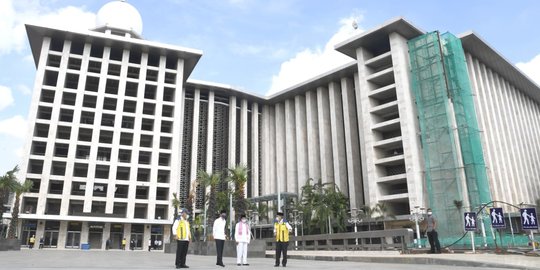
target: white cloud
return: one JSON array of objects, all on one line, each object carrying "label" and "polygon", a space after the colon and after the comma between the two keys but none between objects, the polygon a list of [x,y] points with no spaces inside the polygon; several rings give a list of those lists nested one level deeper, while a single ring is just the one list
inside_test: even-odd
[{"label": "white cloud", "polygon": [[20,92],[25,95],[31,95],[32,91],[32,89],[26,85],[22,84],[20,84],[16,86],[16,90]]},{"label": "white cloud", "polygon": [[10,118],[2,120],[0,120],[0,134],[3,134],[23,140],[26,138],[28,130],[27,121],[24,117],[20,115],[17,115]]},{"label": "white cloud", "polygon": [[538,54],[528,62],[522,63],[524,62],[517,63],[516,66],[520,69],[535,82],[540,85],[540,54]]},{"label": "white cloud", "polygon": [[353,29],[353,22],[358,22],[362,19],[362,15],[354,15],[340,20],[340,28],[328,41],[323,48],[308,48],[299,52],[292,58],[282,63],[278,74],[272,77],[272,83],[267,95],[270,95],[307,80],[313,77],[338,67],[352,61],[352,59],[335,50],[334,45],[350,37],[363,31],[361,28]]},{"label": "white cloud", "polygon": [[10,106],[14,103],[14,101],[11,90],[9,87],[4,86],[0,85],[0,111]]},{"label": "white cloud", "polygon": [[8,54],[14,51],[21,52],[27,43],[24,24],[28,23],[73,30],[87,30],[95,26],[95,14],[91,12],[85,11],[85,7],[77,7],[69,6],[60,8],[56,10],[51,10],[40,3],[42,1],[28,0],[2,0],[0,3],[0,38],[0,54]]},{"label": "white cloud", "polygon": [[234,44],[234,43],[229,46],[232,52],[238,55],[242,56],[246,56],[265,57],[271,59],[282,59],[287,55],[288,51],[283,48],[277,48],[269,46],[246,45],[240,44]]}]

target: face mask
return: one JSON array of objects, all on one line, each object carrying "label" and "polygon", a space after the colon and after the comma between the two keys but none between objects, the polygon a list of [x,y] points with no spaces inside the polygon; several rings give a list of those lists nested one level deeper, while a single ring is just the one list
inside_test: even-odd
[{"label": "face mask", "polygon": [[432,212],[429,212],[426,214],[431,215],[432,215]]},{"label": "face mask", "polygon": [[241,222],[246,223],[247,220],[245,219],[241,219]]},{"label": "face mask", "polygon": [[221,214],[221,217],[225,219],[227,216],[226,214]]},{"label": "face mask", "polygon": [[185,219],[189,219],[190,215],[186,215]]},{"label": "face mask", "polygon": [[278,216],[277,218],[276,216],[276,219],[279,223],[282,219],[282,217]]}]

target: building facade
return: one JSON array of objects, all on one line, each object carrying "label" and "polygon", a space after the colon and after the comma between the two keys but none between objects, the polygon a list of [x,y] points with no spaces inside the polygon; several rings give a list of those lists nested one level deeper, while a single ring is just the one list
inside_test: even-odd
[{"label": "building facade", "polygon": [[[91,248],[103,249],[108,239],[114,248],[119,248],[122,239],[135,240],[138,248],[155,239],[168,242],[174,209],[169,204],[175,192],[182,203],[187,203],[189,191],[201,192],[194,183],[198,169],[213,173],[238,164],[246,164],[249,169],[247,196],[254,197],[281,192],[300,193],[300,189],[310,178],[334,184],[349,198],[351,208],[384,202],[401,225],[415,206],[438,205],[435,210],[452,220],[451,200],[460,200],[473,209],[471,180],[466,170],[459,126],[451,113],[445,114],[451,121],[445,135],[455,138],[453,182],[457,191],[437,205],[434,189],[445,192],[435,185],[434,170],[425,164],[427,159],[433,162],[440,152],[426,152],[426,130],[418,109],[415,83],[418,79],[411,69],[411,40],[427,34],[400,17],[336,45],[337,50],[352,57],[350,63],[269,97],[262,97],[224,85],[188,79],[201,55],[201,51],[148,41],[140,38],[142,27],[125,26],[124,21],[100,24],[92,31],[82,33],[31,25],[26,26],[37,70],[33,97],[29,115],[31,131],[26,150],[26,163],[21,166],[25,178],[34,182],[33,189],[22,197],[20,235],[24,242],[33,234],[44,238],[46,247],[79,248],[82,243],[89,243]],[[464,63],[479,131],[483,168],[490,198],[514,203],[533,202],[540,197],[540,89],[474,33],[459,36],[465,58]],[[134,12],[129,4],[120,1],[107,4],[97,15],[102,22],[108,19],[99,15],[103,11]],[[447,96],[442,102],[453,109],[455,101]],[[203,201],[197,201],[194,208],[203,209]]]}]

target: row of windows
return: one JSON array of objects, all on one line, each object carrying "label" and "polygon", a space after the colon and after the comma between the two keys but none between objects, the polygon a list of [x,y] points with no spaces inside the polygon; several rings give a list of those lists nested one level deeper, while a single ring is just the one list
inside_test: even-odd
[{"label": "row of windows", "polygon": [[[63,92],[62,95],[61,105],[76,106],[76,93],[68,92]],[[83,97],[83,102],[82,106],[86,108],[91,108],[95,109],[97,106],[97,96],[93,95],[85,94]],[[47,103],[53,103],[56,91],[44,89],[41,91],[40,102]],[[116,111],[117,109],[118,99],[111,97],[105,97],[103,103],[103,110],[109,110]],[[123,112],[132,113],[136,113],[137,103],[135,100],[124,100],[122,108]],[[143,106],[142,113],[148,115],[155,115],[156,109],[156,104],[151,102],[145,102],[141,105]],[[174,117],[174,106],[168,105],[162,105],[162,117]]]},{"label": "row of windows", "polygon": [[[35,159],[30,159],[28,167],[28,173],[35,174],[43,174],[43,160]],[[62,176],[66,176],[66,162],[58,161],[53,161],[51,167],[51,175]],[[96,165],[94,178],[99,179],[110,179],[110,165]],[[86,163],[75,163],[73,167],[73,177],[88,177],[88,169],[89,165]],[[116,169],[116,175],[113,179],[130,181],[131,167],[119,166]],[[136,181],[143,182],[149,182],[151,175],[151,169],[147,168],[137,168]],[[170,171],[159,169],[157,172],[157,183],[169,183],[170,179]],[[170,159],[170,155],[165,157]]]},{"label": "row of windows", "polygon": [[[46,70],[44,76],[43,85],[47,86],[56,87],[58,83],[58,71],[50,70]],[[64,88],[71,89],[77,89],[79,82],[79,74],[71,73],[67,73],[64,82]],[[114,95],[118,95],[119,89],[119,80],[117,79],[107,78],[105,85],[105,93]],[[84,90],[92,92],[97,92],[99,87],[100,79],[99,77],[87,76]],[[139,84],[136,82],[127,81],[126,83],[124,95],[130,97],[138,97],[138,92]],[[144,98],[147,99],[156,100],[157,96],[157,85],[149,84],[144,84]],[[174,102],[175,92],[175,88],[171,87],[164,87],[163,92],[163,101],[170,102]]]},{"label": "row of windows", "polygon": [[[159,73],[157,69],[148,68],[144,77],[142,76],[140,67],[127,66],[127,77],[134,79],[140,79],[144,78],[145,80],[153,82],[157,82]],[[58,68],[60,67],[62,57],[60,55],[50,54],[48,57],[46,65],[49,67]],[[82,59],[73,57],[68,58],[68,64],[67,68],[70,70],[80,71],[82,67]],[[100,74],[102,67],[102,62],[93,60],[90,60],[87,68],[87,72],[92,73]],[[121,72],[122,64],[109,63],[107,70],[107,74],[111,76],[120,76]],[[175,72],[169,72],[165,72],[164,82],[168,84],[176,84],[176,79],[177,77]]]},{"label": "row of windows", "polygon": [[[61,205],[61,200],[59,199],[47,198],[45,205],[45,214],[50,215],[60,215]],[[24,213],[31,214],[35,214],[36,212],[38,199],[31,197],[23,197],[21,208]],[[68,215],[88,215],[83,213],[84,200],[71,199],[69,200]],[[127,203],[123,202],[113,202],[113,215],[124,218],[127,217]],[[148,205],[143,203],[136,203],[135,205],[134,218],[147,219]],[[168,205],[162,204],[157,204],[154,209],[155,213],[154,219],[167,219]],[[106,203],[102,201],[92,201],[91,210],[91,214],[105,214],[105,209]],[[165,190],[161,189],[156,192],[156,200],[166,201],[165,196],[161,195]],[[117,191],[122,189],[117,185]]]},{"label": "row of windows", "polygon": [[[72,123],[74,116],[74,110],[64,108],[60,109],[59,122],[65,122]],[[108,127],[114,127],[115,123],[116,115],[114,114],[103,113],[101,117],[101,126]],[[40,106],[39,105],[37,119],[46,120],[51,120],[52,114],[52,108],[48,107]],[[95,112],[82,111],[79,124],[94,124],[94,120]],[[141,124],[138,128],[145,131],[154,131],[155,119],[143,118]],[[123,116],[121,121],[121,127],[127,129],[134,129],[135,117],[127,116]],[[173,125],[172,121],[161,120],[160,125],[160,132],[165,133],[172,133]],[[90,136],[85,139],[81,139],[81,132],[79,132],[79,140],[86,141],[91,141],[91,131],[88,135]],[[128,139],[126,136],[130,136],[131,133],[121,133],[126,135],[121,137],[121,142],[124,137]],[[105,143],[110,143],[109,140],[105,139]],[[46,134],[42,134],[46,137],[48,134],[48,129]],[[112,142],[112,131],[110,136],[109,136]],[[102,134],[108,134],[103,131]],[[83,136],[86,133],[82,132]]]},{"label": "row of windows", "polygon": [[[83,55],[85,43],[81,41],[74,40],[71,42],[70,53],[74,55]],[[142,52],[139,50],[133,49],[129,51],[128,62],[134,64],[141,64],[142,60]],[[104,46],[96,43],[91,44],[90,57],[103,58],[104,50]],[[123,48],[115,47],[111,47],[109,59],[115,61],[123,61]],[[49,49],[52,51],[62,52],[64,47],[64,39],[52,38]],[[156,53],[149,53],[147,63],[148,66],[159,67],[160,55]],[[167,69],[177,70],[178,57],[169,56],[171,57],[166,57],[166,61],[165,65]]]}]

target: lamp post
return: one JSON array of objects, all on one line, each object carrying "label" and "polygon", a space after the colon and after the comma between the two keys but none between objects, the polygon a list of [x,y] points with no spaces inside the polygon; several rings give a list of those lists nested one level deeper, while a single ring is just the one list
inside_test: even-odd
[{"label": "lamp post", "polygon": [[410,220],[415,222],[416,228],[416,232],[418,248],[421,248],[421,239],[419,226],[419,222],[423,221],[424,219],[424,208],[418,207],[420,206],[415,206],[413,210],[412,208],[410,211]]},{"label": "lamp post", "polygon": [[482,204],[482,205],[478,214],[477,217],[481,222],[481,233],[482,231],[483,242],[484,248],[487,248],[487,240],[485,227],[484,220],[486,217],[485,210],[486,204]]},{"label": "lamp post", "polygon": [[295,244],[295,248],[296,250],[298,246],[296,238],[297,236],[297,229],[298,225],[302,225],[303,223],[303,212],[295,209],[292,212],[292,221],[289,223],[292,223],[294,226]]},{"label": "lamp post", "polygon": [[[250,229],[255,225],[258,223],[256,219],[257,215],[258,217],[258,213],[257,211],[247,210],[248,226],[249,224]],[[254,229],[255,235],[254,239],[256,239],[256,229]]]},{"label": "lamp post", "polygon": [[[363,210],[360,210],[356,208],[351,208],[350,214],[351,216],[348,220],[348,221],[350,224],[354,224],[354,232],[357,233],[357,225],[361,223],[363,221],[361,217],[360,213],[363,213]],[[358,238],[355,239],[355,244],[358,245]]]}]

